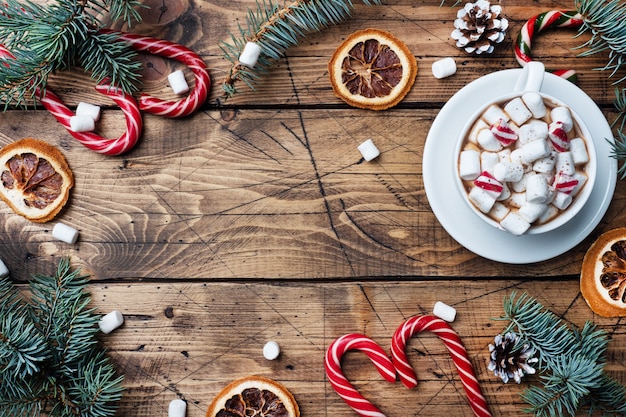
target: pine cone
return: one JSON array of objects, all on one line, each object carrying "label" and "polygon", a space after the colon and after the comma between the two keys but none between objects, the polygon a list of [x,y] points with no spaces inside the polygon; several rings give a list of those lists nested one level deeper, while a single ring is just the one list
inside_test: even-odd
[{"label": "pine cone", "polygon": [[506,384],[512,377],[519,385],[522,377],[526,374],[534,374],[535,370],[530,364],[538,362],[538,359],[533,357],[535,352],[527,343],[520,347],[516,346],[520,338],[515,332],[508,332],[503,336],[499,333],[494,340],[494,344],[489,344],[490,356],[490,361],[488,367],[489,370],[494,372],[494,375],[500,377]]},{"label": "pine cone", "polygon": [[457,12],[457,18],[454,22],[455,30],[451,33],[451,37],[457,41],[456,46],[463,49],[467,52],[476,54],[489,53],[493,52],[495,45],[503,41],[505,37],[508,26],[508,20],[501,16],[502,12],[501,6],[497,5],[491,6],[488,0],[478,0],[474,3],[466,3],[465,7]]}]

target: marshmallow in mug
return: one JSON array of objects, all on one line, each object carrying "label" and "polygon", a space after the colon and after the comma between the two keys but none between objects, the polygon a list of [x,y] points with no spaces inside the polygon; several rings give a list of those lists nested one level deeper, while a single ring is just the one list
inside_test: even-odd
[{"label": "marshmallow in mug", "polygon": [[[481,212],[500,224],[501,228],[515,235],[526,233],[531,226],[545,223],[555,218],[570,206],[575,197],[587,180],[586,169],[589,159],[587,139],[582,136],[568,107],[551,102],[535,92],[528,92],[505,102],[489,105],[470,128],[459,155],[458,169],[470,202]],[[499,184],[498,195],[494,195],[492,187],[480,181],[486,174],[492,176]],[[497,136],[497,128],[503,124],[510,127],[505,141]],[[566,175],[569,181],[576,184],[567,188],[556,183],[558,177]]]}]

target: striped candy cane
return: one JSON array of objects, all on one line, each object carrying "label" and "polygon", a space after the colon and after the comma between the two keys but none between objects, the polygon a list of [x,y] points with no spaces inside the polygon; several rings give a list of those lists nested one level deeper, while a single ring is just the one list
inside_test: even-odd
[{"label": "striped candy cane", "polygon": [[98,85],[95,90],[109,97],[117,104],[125,115],[126,123],[126,131],[118,138],[110,139],[104,138],[92,132],[75,132],[71,129],[70,122],[70,118],[75,115],[63,102],[56,94],[49,89],[42,91],[38,91],[37,94],[43,106],[66,128],[70,134],[88,148],[100,153],[107,155],[119,155],[126,152],[136,145],[142,131],[142,119],[137,102],[132,96],[124,93],[120,89],[104,85]]},{"label": "striped candy cane", "polygon": [[[515,55],[517,60],[521,66],[525,66],[528,62],[532,61],[531,50],[532,42],[534,35],[550,27],[557,27],[561,28],[565,27],[578,28],[582,26],[583,22],[582,16],[576,11],[560,11],[554,10],[537,15],[526,22],[519,33],[515,46]],[[576,83],[577,77],[575,70],[557,69],[559,70],[548,70],[556,75]]]},{"label": "striped candy cane", "polygon": [[484,397],[465,348],[456,332],[445,321],[433,316],[414,316],[402,324],[396,331],[393,337],[391,349],[392,359],[401,382],[408,388],[414,388],[418,382],[417,377],[406,356],[406,347],[409,340],[413,335],[421,331],[429,331],[435,333],[444,343],[451,355],[460,377],[469,400],[472,409],[476,417],[491,417],[488,405]]},{"label": "striped candy cane", "polygon": [[195,85],[191,92],[183,99],[176,101],[165,101],[143,93],[139,99],[139,109],[155,115],[173,118],[183,117],[191,114],[197,110],[206,100],[211,83],[204,61],[193,51],[181,45],[171,42],[145,36],[102,29],[101,33],[116,34],[120,40],[128,43],[132,49],[140,52],[145,51],[152,54],[176,60],[184,64],[192,71],[195,81]]},{"label": "striped candy cane", "polygon": [[342,399],[361,416],[366,417],[386,417],[381,411],[357,391],[343,374],[341,367],[341,358],[347,351],[354,350],[358,350],[364,352],[371,360],[383,378],[389,382],[396,382],[396,370],[393,364],[383,349],[375,342],[367,336],[360,334],[347,334],[335,340],[329,347],[325,356],[325,368],[327,376],[331,385]]}]

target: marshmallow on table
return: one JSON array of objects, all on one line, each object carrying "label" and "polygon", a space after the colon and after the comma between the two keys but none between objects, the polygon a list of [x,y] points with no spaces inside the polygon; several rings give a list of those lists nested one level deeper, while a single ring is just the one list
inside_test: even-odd
[{"label": "marshmallow on table", "polygon": [[457,69],[456,64],[453,58],[448,57],[434,62],[432,65],[432,72],[435,78],[440,79],[445,78],[454,74]]},{"label": "marshmallow on table", "polygon": [[433,314],[438,317],[445,321],[450,322],[454,322],[456,315],[456,310],[452,307],[438,300],[433,307]]},{"label": "marshmallow on table", "polygon": [[256,64],[259,57],[261,53],[262,49],[257,43],[251,42],[247,42],[239,58],[239,63],[248,67],[253,68]]},{"label": "marshmallow on table", "polygon": [[528,108],[525,105],[523,101],[519,96],[505,105],[504,110],[516,124],[520,126],[522,125],[532,118],[532,114]]},{"label": "marshmallow on table", "polygon": [[184,72],[181,70],[176,70],[168,75],[168,81],[170,86],[175,94],[179,95],[187,93],[190,89],[185,78]]},{"label": "marshmallow on table", "polygon": [[69,121],[70,129],[74,132],[89,132],[95,130],[95,120],[91,116],[82,114],[84,115],[77,115],[71,116]]},{"label": "marshmallow on table", "polygon": [[103,333],[108,334],[122,325],[124,321],[124,318],[121,312],[114,310],[101,318],[98,324],[100,329]]},{"label": "marshmallow on table", "polygon": [[99,106],[84,102],[79,102],[76,109],[76,116],[88,116],[92,118],[96,122],[100,119],[100,108]]},{"label": "marshmallow on table", "polygon": [[465,150],[460,153],[459,162],[459,174],[462,180],[474,180],[479,176],[481,172],[481,168],[480,153],[475,150]]},{"label": "marshmallow on table", "polygon": [[185,417],[187,405],[186,402],[180,399],[174,399],[176,400],[172,400],[169,404],[168,413],[168,417]]},{"label": "marshmallow on table", "polygon": [[472,187],[468,196],[469,200],[483,213],[488,213],[496,202],[496,198],[492,194],[481,188],[477,187]]},{"label": "marshmallow on table", "polygon": [[374,159],[380,155],[380,152],[371,139],[367,139],[366,141],[360,144],[357,148],[362,155],[365,161],[370,161]]},{"label": "marshmallow on table", "polygon": [[572,155],[573,160],[576,165],[580,164],[584,164],[588,162],[589,158],[584,139],[577,137],[579,138],[574,138],[569,142],[570,146],[570,151]]},{"label": "marshmallow on table", "polygon": [[77,230],[69,226],[62,223],[56,223],[52,230],[52,236],[59,240],[70,244],[74,244],[77,240],[79,234]]},{"label": "marshmallow on table", "polygon": [[563,128],[565,132],[569,132],[573,127],[573,122],[571,113],[567,107],[560,106],[562,107],[556,107],[551,111],[550,115],[553,122],[560,122],[563,124]]},{"label": "marshmallow on table", "polygon": [[522,177],[524,173],[524,169],[522,165],[517,163],[505,161],[500,161],[494,168],[494,176],[498,181],[515,182],[519,181]]},{"label": "marshmallow on table", "polygon": [[535,92],[527,92],[522,95],[522,99],[524,103],[531,112],[535,119],[541,119],[547,114],[547,110],[544,102],[542,97],[539,93]]},{"label": "marshmallow on table", "polygon": [[0,258],[0,278],[3,278],[9,275],[10,271],[9,270],[3,261]]},{"label": "marshmallow on table", "polygon": [[525,220],[522,216],[515,212],[511,212],[499,223],[503,228],[514,235],[521,235],[525,233],[530,227],[530,223]]},{"label": "marshmallow on table", "polygon": [[266,360],[273,360],[277,358],[280,354],[280,347],[277,342],[273,341],[269,341],[264,345],[263,350],[263,354]]}]

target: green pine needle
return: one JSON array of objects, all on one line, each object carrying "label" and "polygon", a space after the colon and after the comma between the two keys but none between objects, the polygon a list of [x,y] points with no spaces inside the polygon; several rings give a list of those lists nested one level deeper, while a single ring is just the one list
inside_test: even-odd
[{"label": "green pine needle", "polygon": [[501,319],[511,322],[504,332],[513,331],[520,335],[518,345],[527,343],[534,348],[538,355],[539,361],[538,369],[543,386],[530,386],[521,394],[522,398],[529,406],[524,411],[539,417],[574,416],[579,410],[585,410],[591,414],[595,410],[600,410],[603,416],[626,416],[626,389],[604,373],[605,357],[608,341],[606,332],[597,328],[592,322],[587,322],[582,329],[570,328],[557,316],[543,307],[537,300],[525,294],[518,296],[514,291],[504,302],[504,315]]},{"label": "green pine needle", "polygon": [[71,416],[108,417],[114,416],[123,391],[123,376],[118,376],[112,363],[103,348],[98,345],[96,338],[98,318],[88,306],[90,298],[85,290],[89,281],[76,270],[72,271],[68,259],[62,259],[54,276],[35,275],[29,283],[30,297],[23,297],[8,277],[0,280],[0,416],[32,416],[45,415],[67,417]]},{"label": "green pine needle", "polygon": [[[236,82],[242,82],[254,91],[261,74],[267,73],[272,64],[283,57],[287,49],[298,44],[299,39],[311,33],[319,31],[331,25],[337,24],[349,17],[353,8],[352,2],[348,0],[295,0],[283,5],[267,0],[257,0],[257,10],[248,10],[245,28],[239,25],[239,36],[231,35],[231,43],[225,42],[220,45],[224,58],[231,62],[232,66],[222,86],[226,97],[231,97],[238,92]],[[247,42],[256,42],[262,49],[257,63],[253,69],[240,64],[238,59]],[[380,4],[382,0],[362,0],[365,5]]]},{"label": "green pine needle", "polygon": [[33,3],[29,0],[7,0],[0,5],[0,99],[4,104],[5,111],[11,105],[26,107],[44,90],[51,75],[78,66],[91,75],[97,84],[104,80],[128,93],[138,91],[138,70],[141,64],[135,59],[136,53],[126,43],[109,34],[103,35],[98,31],[104,26],[96,16],[109,14],[113,20],[123,19],[129,23],[134,20],[139,20],[138,8],[142,7],[140,0],[93,0],[89,1],[57,0],[42,5]]}]

